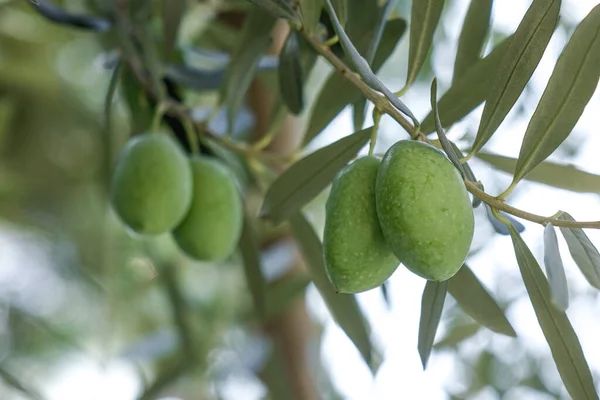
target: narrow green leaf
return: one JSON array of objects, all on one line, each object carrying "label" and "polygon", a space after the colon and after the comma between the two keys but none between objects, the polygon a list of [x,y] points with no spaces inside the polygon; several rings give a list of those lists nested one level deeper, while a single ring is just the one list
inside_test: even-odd
[{"label": "narrow green leaf", "polygon": [[487,99],[476,137],[470,153],[475,154],[484,146],[500,125],[519,97],[540,61],[554,31],[559,15],[561,0],[534,0],[517,29],[500,63],[496,72],[492,89]]},{"label": "narrow green leaf", "polygon": [[131,69],[124,66],[121,77],[121,83],[120,87],[126,102],[129,109],[130,120],[130,125],[132,133],[138,133],[147,130],[150,126],[153,116],[153,111],[148,102],[147,98],[143,89],[140,85]]},{"label": "narrow green leaf", "polygon": [[118,86],[121,75],[123,65],[121,59],[117,59],[109,83],[104,103],[104,120],[106,135],[103,136],[104,160],[106,171],[106,177],[109,181],[112,176],[112,168],[114,164],[114,151],[115,147],[113,132],[112,128],[113,102],[116,90]]},{"label": "narrow green leaf", "polygon": [[352,160],[369,139],[371,134],[371,128],[367,128],[341,139],[328,146],[324,147],[305,157],[294,164],[278,177],[268,190],[263,201],[260,212],[261,217],[266,217],[276,222],[280,222],[310,201],[329,185],[335,176],[348,162]]},{"label": "narrow green leaf", "polygon": [[527,128],[519,156],[513,182],[517,182],[551,154],[568,136],[579,119],[596,88],[600,77],[600,22],[600,6],[596,6],[577,27],[556,64],[553,73]]},{"label": "narrow green leaf", "polygon": [[[347,34],[359,53],[364,54],[368,51],[375,31],[378,27],[380,13],[377,1],[367,0],[347,0],[347,22],[345,26],[345,30]],[[332,0],[333,5],[339,20],[343,23],[343,9],[338,11],[338,4]],[[342,14],[338,14],[341,10]]]},{"label": "narrow green leaf", "polygon": [[476,334],[481,329],[481,325],[474,322],[469,324],[454,326],[447,335],[434,345],[434,349],[451,348],[456,348],[456,346],[465,340],[470,338]]},{"label": "narrow green leaf", "polygon": [[300,5],[302,13],[303,21],[303,27],[307,32],[312,33],[316,27],[319,21],[322,9],[324,4],[324,0],[300,0]]},{"label": "narrow green leaf", "polygon": [[[510,235],[510,232],[506,225],[496,218],[493,214],[489,206],[485,204],[486,213],[487,217],[495,231],[500,234],[506,236]],[[519,233],[524,231],[525,227],[518,221],[509,215],[503,212],[499,213],[514,226]]]},{"label": "narrow green leaf", "polygon": [[433,345],[438,326],[440,321],[447,291],[447,281],[439,282],[427,281],[422,297],[418,341],[418,349],[424,371],[426,369]]},{"label": "narrow green leaf", "polygon": [[291,228],[306,262],[315,285],[328,307],[334,319],[352,341],[373,371],[377,370],[379,362],[379,357],[370,340],[370,328],[359,307],[354,295],[336,293],[327,276],[324,263],[322,245],[313,228],[301,213],[296,213],[290,219]]},{"label": "narrow green leaf", "polygon": [[342,26],[346,27],[349,12],[348,11],[348,0],[331,0],[333,6],[340,21],[342,25]]},{"label": "narrow green leaf", "polygon": [[[569,250],[572,257],[587,280],[595,288],[600,289],[600,254],[597,249],[582,229],[578,228],[572,228],[560,227],[561,231],[568,245]],[[572,216],[563,211],[559,218],[560,219],[571,221],[575,221]]]},{"label": "narrow green leaf", "polygon": [[290,111],[295,114],[301,113],[304,107],[303,82],[303,73],[301,63],[298,33],[293,29],[289,34],[280,53],[279,60],[279,68],[278,72],[279,80],[279,86],[282,98]]},{"label": "narrow green leaf", "polygon": [[258,316],[261,320],[265,318],[266,314],[266,298],[265,300],[266,284],[262,273],[260,255],[255,231],[249,216],[245,215],[244,223],[239,245],[240,252],[242,256],[245,276],[254,304],[255,309]]},{"label": "narrow green leaf", "polygon": [[[304,145],[309,142],[326,128],[333,119],[348,105],[359,101],[363,96],[361,92],[344,77],[334,70],[321,89],[317,98],[314,103],[304,140]],[[395,19],[389,21],[386,25],[383,35],[372,64],[372,69],[376,73],[390,56],[404,33],[406,26],[406,22],[401,19]],[[357,44],[357,50],[361,47]]]},{"label": "narrow green leaf", "polygon": [[458,81],[480,57],[482,52],[489,29],[493,0],[471,0],[461,31],[459,38],[457,52],[454,65],[453,76],[452,82],[454,83]]},{"label": "narrow green leaf", "polygon": [[267,289],[266,296],[266,319],[269,319],[283,313],[292,302],[304,294],[306,288],[311,281],[311,279],[306,276],[293,276],[276,283]]},{"label": "narrow green leaf", "polygon": [[257,7],[249,13],[244,24],[237,47],[228,66],[225,75],[225,81],[221,87],[220,102],[227,106],[228,125],[230,129],[234,126],[234,122],[238,112],[244,101],[246,92],[252,81],[262,55],[269,47],[271,40],[270,34],[275,24],[275,20],[272,16]]},{"label": "narrow green leaf", "polygon": [[549,223],[545,225],[544,234],[544,262],[548,279],[553,302],[560,310],[565,311],[568,307],[569,302],[567,282],[563,265],[559,250],[557,236],[553,225]]},{"label": "narrow green leaf", "polygon": [[495,332],[516,338],[516,333],[504,314],[504,312],[469,267],[465,264],[461,268],[453,277],[448,280],[448,291],[456,301],[464,312],[480,324]]},{"label": "narrow green leaf", "polygon": [[[473,64],[474,65],[445,92],[438,102],[440,120],[443,127],[447,128],[467,115],[484,101],[489,94],[498,65],[502,58],[509,44],[512,37],[509,37],[497,46],[489,55]],[[420,128],[423,133],[428,134],[435,131],[435,122],[433,112],[430,112],[423,121]]]},{"label": "narrow green leaf", "polygon": [[405,89],[409,88],[416,79],[431,47],[434,33],[439,21],[445,2],[444,0],[413,0],[412,4],[410,26],[409,60],[407,77]]},{"label": "narrow green leaf", "polygon": [[164,43],[164,50],[167,60],[171,56],[175,48],[180,25],[186,8],[187,3],[186,0],[163,0],[162,5],[163,5],[162,16]]},{"label": "narrow green leaf", "polygon": [[594,381],[577,336],[566,314],[552,305],[551,295],[548,283],[542,271],[535,258],[517,231],[510,225],[510,231],[519,268],[538,321],[549,346],[560,375],[571,398],[576,399],[599,399],[594,385]]},{"label": "narrow green leaf", "polygon": [[[582,171],[570,165],[559,164],[547,161],[544,161],[528,174],[523,179],[541,183],[555,187],[576,192],[587,193],[596,193],[600,194],[600,175],[597,175]],[[513,158],[498,155],[484,152],[478,152],[477,157],[489,164],[502,171],[513,174],[516,166],[517,160]]]},{"label": "narrow green leaf", "polygon": [[288,0],[247,0],[256,5],[272,15],[273,17],[278,18],[283,18],[295,22],[299,22],[298,17],[296,13]]}]

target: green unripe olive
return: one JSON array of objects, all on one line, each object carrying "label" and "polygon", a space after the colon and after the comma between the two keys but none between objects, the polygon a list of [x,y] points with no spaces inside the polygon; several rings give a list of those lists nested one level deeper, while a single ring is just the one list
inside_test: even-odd
[{"label": "green unripe olive", "polygon": [[377,211],[384,236],[391,249],[405,267],[420,276],[433,281],[444,281],[453,276],[460,268],[468,255],[474,232],[474,217],[471,203],[463,181],[458,171],[445,155],[431,145],[419,141],[406,140],[395,143],[385,154],[377,175],[376,192]]},{"label": "green unripe olive", "polygon": [[167,232],[174,228],[184,217],[190,206],[192,198],[192,174],[187,156],[177,142],[163,134],[143,134],[130,139],[119,156],[111,182],[111,201],[113,208],[122,221],[134,232],[153,235]]},{"label": "green unripe olive", "polygon": [[359,293],[379,286],[393,274],[399,263],[384,240],[376,212],[375,195],[375,183],[380,162],[376,157],[368,156],[359,159],[342,169],[334,180],[326,205],[326,215],[323,242],[324,259],[327,273],[331,282],[339,293]]},{"label": "green unripe olive", "polygon": [[191,160],[193,179],[193,195],[192,204],[186,216],[173,232],[173,237],[182,251],[192,258],[202,261],[220,261],[230,256],[235,250],[240,238],[243,221],[243,205],[234,175],[226,165],[216,159],[203,156],[194,156]]}]

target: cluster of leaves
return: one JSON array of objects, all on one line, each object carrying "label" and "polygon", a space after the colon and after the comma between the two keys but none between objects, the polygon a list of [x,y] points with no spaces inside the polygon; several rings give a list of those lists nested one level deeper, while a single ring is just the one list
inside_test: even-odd
[{"label": "cluster of leaves", "polygon": [[[534,0],[515,32],[482,57],[489,30],[492,0],[472,0],[461,31],[451,87],[438,99],[435,79],[431,89],[432,111],[420,123],[399,97],[408,91],[417,80],[432,46],[434,35],[445,4],[443,0],[413,1],[409,29],[408,71],[405,86],[395,95],[375,76],[394,50],[406,31],[407,22],[394,14],[395,1],[380,2],[361,0],[250,0],[238,40],[223,45],[230,54],[218,69],[199,68],[186,61],[185,52],[176,45],[186,1],[172,1],[164,8],[162,26],[164,55],[159,56],[150,32],[126,21],[133,16],[116,9],[116,20],[69,14],[45,0],[33,4],[44,17],[59,23],[105,33],[115,23],[121,55],[114,76],[107,98],[108,111],[119,80],[136,82],[127,100],[136,120],[149,109],[158,106],[166,108],[164,121],[188,150],[196,139],[202,144],[200,150],[242,165],[241,169],[259,181],[255,161],[266,168],[273,155],[263,150],[278,132],[286,113],[300,114],[306,112],[305,83],[319,56],[335,67],[313,102],[304,135],[303,147],[316,138],[345,107],[352,106],[355,132],[298,160],[268,184],[258,215],[272,222],[288,224],[310,269],[310,277],[325,301],[334,319],[354,343],[374,371],[380,358],[369,337],[370,328],[353,295],[336,295],[325,276],[320,239],[301,209],[323,191],[343,167],[370,141],[375,141],[377,125],[363,129],[368,101],[373,102],[377,114],[389,113],[413,138],[439,144],[462,174],[473,197],[474,208],[483,203],[490,221],[498,233],[510,236],[525,286],[567,391],[573,398],[598,399],[591,372],[576,334],[567,317],[568,293],[554,227],[558,225],[567,242],[571,255],[591,285],[600,289],[600,254],[582,230],[583,226],[600,228],[600,223],[579,224],[563,211],[548,219],[508,207],[503,201],[522,179],[532,179],[575,191],[598,192],[600,177],[565,166],[545,161],[570,134],[596,88],[600,73],[596,65],[600,56],[600,6],[593,9],[576,28],[565,47],[526,130],[518,158],[501,157],[481,151],[513,108],[539,63],[558,22],[561,0]],[[447,293],[477,322],[497,333],[516,336],[503,311],[466,264],[455,277],[444,283],[428,282],[423,293],[418,348],[424,368],[432,349]],[[248,88],[265,71],[264,80],[274,87],[282,105],[273,115],[265,141],[253,144],[234,134]],[[268,319],[273,290],[262,274],[260,251],[255,230],[260,221],[250,212],[239,246],[258,318]],[[178,85],[198,92],[218,91],[218,107],[225,110],[224,137],[210,125],[215,119],[196,120],[176,89]],[[510,187],[497,198],[486,194],[467,162],[474,156],[514,175]],[[465,158],[444,132],[484,102],[483,112],[475,138]],[[521,236],[522,226],[508,214],[544,224],[545,262],[547,278]],[[266,56],[278,18],[288,21],[289,33],[276,61]],[[133,125],[145,130],[148,118]],[[301,293],[306,283],[294,286],[294,293]],[[544,170],[554,171],[551,182]],[[438,141],[427,139],[435,131]]]}]

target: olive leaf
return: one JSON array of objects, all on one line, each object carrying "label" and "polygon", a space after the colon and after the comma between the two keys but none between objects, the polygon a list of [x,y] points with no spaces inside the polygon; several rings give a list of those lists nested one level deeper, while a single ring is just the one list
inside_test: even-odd
[{"label": "olive leaf", "polygon": [[[304,145],[309,142],[326,128],[329,123],[348,105],[360,100],[363,96],[359,89],[358,89],[344,77],[335,70],[330,76],[322,87],[317,98],[314,102],[307,129],[304,139]],[[392,53],[406,29],[406,22],[401,19],[393,19],[387,23],[383,35],[372,64],[373,71],[376,73]],[[357,49],[361,48],[357,45]]]},{"label": "olive leaf", "polygon": [[[494,216],[489,206],[485,203],[486,214],[495,231],[500,234],[506,236],[510,235],[510,232],[506,226]],[[525,227],[519,222],[515,219],[509,215],[503,212],[499,213],[510,222],[516,229],[519,233],[524,231]]]},{"label": "olive leaf", "polygon": [[293,8],[288,0],[247,0],[256,5],[269,13],[276,18],[283,18],[297,23],[299,20],[297,15]]},{"label": "olive leaf", "polygon": [[280,222],[310,201],[329,185],[335,176],[348,162],[352,160],[369,139],[371,134],[371,127],[366,129],[356,132],[314,152],[295,163],[279,176],[269,188],[263,201],[259,216],[268,218],[276,223]]},{"label": "olive leaf", "polygon": [[408,71],[404,91],[410,87],[416,79],[431,47],[435,30],[439,22],[445,1],[443,0],[420,0],[412,2],[410,26],[410,35],[409,52]]},{"label": "olive leaf", "polygon": [[[463,168],[466,179],[474,183],[478,183],[483,191],[481,182],[478,182],[477,179],[468,162],[463,162],[465,163],[461,163]],[[462,159],[465,156],[455,143],[451,141],[449,142],[457,156]],[[473,208],[479,207],[482,203],[481,199],[473,195],[472,204]]]},{"label": "olive leaf", "polygon": [[109,30],[112,24],[109,20],[96,16],[87,15],[76,13],[72,13],[67,11],[48,0],[28,1],[36,11],[45,18],[50,21],[63,25],[100,32],[105,32]]},{"label": "olive leaf", "polygon": [[301,213],[297,213],[290,217],[290,222],[293,234],[297,241],[301,251],[304,256],[313,281],[317,289],[323,298],[334,319],[340,327],[348,336],[360,352],[365,361],[374,372],[378,369],[380,356],[373,347],[370,338],[370,328],[359,307],[354,295],[336,293],[327,276],[324,263],[322,245],[313,228]]},{"label": "olive leaf", "polygon": [[167,58],[169,58],[173,52],[175,48],[180,25],[186,8],[186,0],[163,0],[162,5],[163,5],[162,16],[164,43],[164,52]]},{"label": "olive leaf", "polygon": [[[523,179],[541,183],[555,187],[576,192],[587,193],[595,193],[600,194],[600,175],[592,174],[578,169],[570,165],[559,164],[547,161],[544,161],[523,178]],[[484,152],[478,152],[477,157],[499,170],[512,174],[515,170],[517,160],[513,158]]]},{"label": "olive leaf", "polygon": [[429,281],[428,279],[424,289],[421,302],[421,309],[418,340],[418,349],[423,368],[426,369],[433,345],[443,309],[444,304],[447,291],[447,281],[439,282]]},{"label": "olive leaf", "polygon": [[224,81],[221,87],[220,98],[220,103],[227,106],[227,116],[229,130],[233,127],[237,113],[242,105],[247,91],[252,81],[255,72],[262,55],[268,48],[271,41],[270,34],[275,24],[275,19],[260,8],[256,8],[249,12],[239,37],[240,39],[226,71]]},{"label": "olive leaf", "polygon": [[503,334],[508,336],[515,337],[516,333],[504,314],[504,312],[469,267],[465,263],[453,277],[448,280],[448,291],[464,312],[480,324],[497,333]]},{"label": "olive leaf", "polygon": [[465,340],[470,338],[480,331],[481,325],[477,323],[473,322],[468,324],[463,324],[455,326],[438,342],[434,345],[434,349],[442,349],[447,347],[452,348],[456,348],[456,346]]},{"label": "olive leaf", "polygon": [[193,90],[206,91],[216,90],[220,88],[224,77],[224,70],[206,70],[184,65],[168,65],[165,71],[165,75],[174,82]]},{"label": "olive leaf", "polygon": [[302,13],[303,27],[307,32],[312,33],[317,26],[319,21],[322,9],[324,4],[324,0],[300,0],[300,6]]},{"label": "olive leaf", "polygon": [[563,51],[556,64],[547,86],[528,125],[517,162],[513,183],[517,182],[551,154],[568,136],[579,119],[596,88],[600,77],[600,70],[598,66],[600,62],[600,6],[596,6],[577,27]]},{"label": "olive leaf", "polygon": [[115,164],[114,159],[116,153],[114,139],[114,133],[112,129],[113,102],[122,72],[122,60],[119,58],[114,66],[107,90],[104,102],[104,121],[106,133],[103,137],[103,145],[104,165],[107,182],[107,186],[112,178],[112,169]]},{"label": "olive leaf", "polygon": [[309,277],[302,275],[300,276],[292,276],[274,284],[268,287],[265,295],[266,301],[266,319],[269,319],[283,313],[293,301],[297,299],[304,294],[307,287],[311,281]]},{"label": "olive leaf", "polygon": [[476,137],[471,150],[471,154],[475,154],[487,143],[518,99],[537,66],[547,46],[554,31],[559,15],[561,0],[534,0],[514,34],[496,72],[493,85],[486,102]]},{"label": "olive leaf", "polygon": [[280,53],[279,60],[279,69],[278,73],[279,79],[279,85],[281,96],[290,111],[295,114],[301,113],[304,107],[303,80],[303,74],[300,55],[300,49],[298,33],[292,29],[289,34]]},{"label": "olive leaf", "polygon": [[490,22],[493,0],[471,0],[461,31],[458,42],[457,52],[454,65],[452,81],[454,83],[467,72],[470,67],[480,58],[490,26]]},{"label": "olive leaf", "polygon": [[557,309],[552,303],[549,285],[542,271],[535,258],[519,234],[513,226],[508,225],[520,271],[537,318],[550,349],[562,380],[571,398],[576,399],[599,399],[594,385],[594,381],[577,336],[565,312]]},{"label": "olive leaf", "polygon": [[[487,98],[493,83],[493,78],[496,72],[499,63],[509,45],[511,37],[504,40],[497,46],[493,50],[488,56],[474,63],[472,67],[447,90],[438,101],[439,115],[443,127],[448,127],[464,117],[483,102]],[[423,120],[420,128],[423,133],[428,134],[435,131],[435,119],[432,111]]]},{"label": "olive leaf", "polygon": [[[597,249],[582,229],[576,228],[560,227],[561,232],[567,243],[571,256],[589,283],[595,288],[600,289],[600,254]],[[567,221],[575,221],[571,215],[563,211],[558,218]]]},{"label": "olive leaf", "polygon": [[242,231],[239,243],[239,248],[243,262],[245,276],[254,304],[255,311],[261,320],[266,317],[267,304],[265,296],[265,292],[267,287],[261,268],[260,252],[259,251],[257,238],[250,218],[246,213],[244,220]]},{"label": "olive leaf", "polygon": [[564,269],[559,249],[557,236],[553,225],[549,223],[545,225],[544,234],[544,262],[548,279],[553,302],[560,310],[565,311],[568,307],[569,302],[568,293],[568,287]]}]

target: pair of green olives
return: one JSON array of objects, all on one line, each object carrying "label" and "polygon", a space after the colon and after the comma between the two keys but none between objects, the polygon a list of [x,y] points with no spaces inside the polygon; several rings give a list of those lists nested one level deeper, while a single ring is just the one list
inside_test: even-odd
[{"label": "pair of green olives", "polygon": [[163,134],[147,133],[131,138],[120,155],[111,182],[111,202],[115,212],[128,228],[138,234],[155,235],[171,232],[175,241],[182,251],[192,258],[203,261],[220,261],[230,256],[235,250],[241,234],[243,219],[243,205],[234,176],[228,167],[216,159],[198,155],[188,158],[178,143],[170,137]]},{"label": "pair of green olives", "polygon": [[357,293],[375,288],[389,278],[401,263],[412,272],[428,280],[443,281],[453,276],[461,267],[468,254],[474,233],[474,216],[470,200],[460,174],[444,154],[431,145],[419,141],[405,140],[396,143],[388,150],[381,161],[373,156],[361,157],[341,170],[334,180],[326,206],[326,216],[323,243],[324,258],[329,279],[337,291],[343,293]]}]

